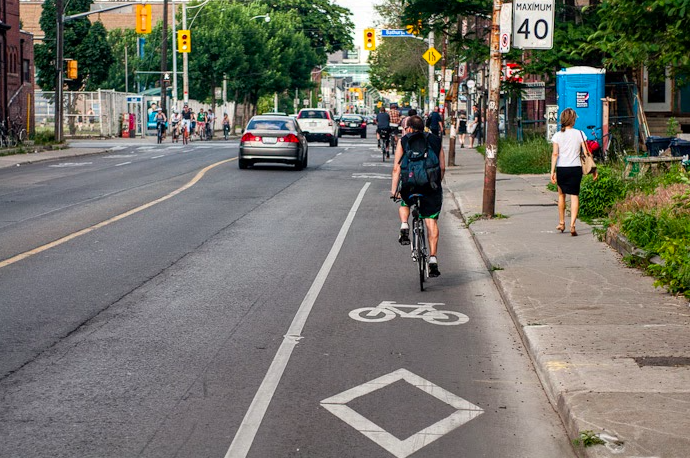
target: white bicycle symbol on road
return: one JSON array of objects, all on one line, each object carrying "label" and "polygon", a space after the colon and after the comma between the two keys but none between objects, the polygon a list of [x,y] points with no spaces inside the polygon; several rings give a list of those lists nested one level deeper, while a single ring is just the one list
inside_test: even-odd
[{"label": "white bicycle symbol on road", "polygon": [[[460,325],[469,322],[469,317],[461,313],[447,310],[438,310],[433,307],[437,306],[446,305],[443,303],[421,303],[414,305],[397,304],[393,301],[384,301],[375,307],[365,307],[352,310],[349,314],[351,318],[358,321],[375,323],[388,321],[393,319],[397,316],[404,318],[419,318],[429,323],[439,325]],[[401,308],[412,309],[406,312]]]}]

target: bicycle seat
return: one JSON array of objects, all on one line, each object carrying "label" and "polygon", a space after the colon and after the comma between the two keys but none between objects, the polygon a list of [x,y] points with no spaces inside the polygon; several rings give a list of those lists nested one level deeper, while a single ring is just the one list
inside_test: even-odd
[{"label": "bicycle seat", "polygon": [[423,197],[423,194],[415,193],[417,194],[413,194],[409,195],[409,198],[419,197]]}]

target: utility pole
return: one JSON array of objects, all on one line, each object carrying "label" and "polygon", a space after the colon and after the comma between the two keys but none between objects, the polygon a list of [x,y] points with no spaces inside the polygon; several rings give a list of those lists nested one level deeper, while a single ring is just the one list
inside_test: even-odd
[{"label": "utility pole", "polygon": [[171,0],[172,2],[172,12],[173,16],[172,25],[172,57],[173,55],[172,64],[173,68],[172,69],[173,76],[172,83],[172,102],[174,109],[178,98],[177,70],[177,44],[176,21],[176,9],[175,0]]},{"label": "utility pole", "polygon": [[[429,63],[428,72],[428,110],[429,114],[433,111],[434,107],[434,103],[433,90],[435,82],[435,77],[434,72],[435,66],[430,64]],[[435,31],[431,30],[428,35],[429,45],[429,49],[434,48],[434,32]]]},{"label": "utility pole", "polygon": [[161,61],[160,90],[161,88],[161,102],[160,106],[165,114],[167,112],[167,94],[166,85],[167,81],[165,78],[167,71],[167,54],[168,20],[168,0],[163,0],[163,24],[162,28]]},{"label": "utility pole", "polygon": [[489,84],[488,83],[489,94],[486,115],[486,140],[485,171],[482,212],[484,216],[493,217],[495,213],[496,189],[496,174],[498,135],[498,112],[500,100],[500,89],[501,55],[499,49],[500,31],[499,27],[501,11],[503,0],[494,0],[493,7],[490,49]]},{"label": "utility pole", "polygon": [[63,59],[63,49],[64,45],[63,41],[64,23],[63,19],[64,13],[63,0],[56,0],[56,14],[57,18],[56,41],[56,82],[54,106],[55,106],[55,124],[54,129],[55,141],[60,144],[63,140]]},{"label": "utility pole", "polygon": [[[189,100],[189,92],[188,69],[188,53],[182,53],[183,61],[183,102],[186,104]],[[183,2],[182,7],[182,16],[183,24],[182,29],[187,31],[187,11],[186,2]]]}]

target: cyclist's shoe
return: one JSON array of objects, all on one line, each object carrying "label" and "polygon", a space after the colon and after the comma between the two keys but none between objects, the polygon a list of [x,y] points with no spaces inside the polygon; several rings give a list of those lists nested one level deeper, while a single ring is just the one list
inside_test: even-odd
[{"label": "cyclist's shoe", "polygon": [[429,266],[429,277],[437,277],[441,275],[441,274],[438,268],[438,263],[430,263]]},{"label": "cyclist's shoe", "polygon": [[408,245],[410,244],[409,233],[409,229],[405,228],[401,229],[400,230],[399,238],[398,240],[401,245]]}]

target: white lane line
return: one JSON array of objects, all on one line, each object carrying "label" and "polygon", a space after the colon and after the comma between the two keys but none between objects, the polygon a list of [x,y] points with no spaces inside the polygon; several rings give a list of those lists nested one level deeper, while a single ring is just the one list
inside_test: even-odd
[{"label": "white lane line", "polygon": [[337,156],[341,155],[344,153],[340,152],[335,155]]},{"label": "white lane line", "polygon": [[159,155],[157,156],[151,157],[151,159],[154,159],[158,158],[165,157],[165,155]]},{"label": "white lane line", "polygon": [[351,209],[328,255],[299,308],[250,406],[224,458],[243,458],[247,456],[261,423],[294,349],[298,342],[302,338],[301,333],[316,300],[334,264],[358,209],[368,188],[372,184],[368,181],[362,188]]},{"label": "white lane line", "polygon": [[133,163],[130,161],[128,162],[121,163],[114,165],[117,167],[127,165]]},{"label": "white lane line", "polygon": [[325,162],[327,164],[333,162],[333,159],[331,159]]},{"label": "white lane line", "polygon": [[144,146],[137,148],[137,150],[141,150],[142,151],[147,150],[151,150],[155,148],[156,147],[150,146]]},{"label": "white lane line", "polygon": [[111,147],[111,151],[117,151],[122,150],[127,148],[124,146],[116,146],[112,148]]}]

